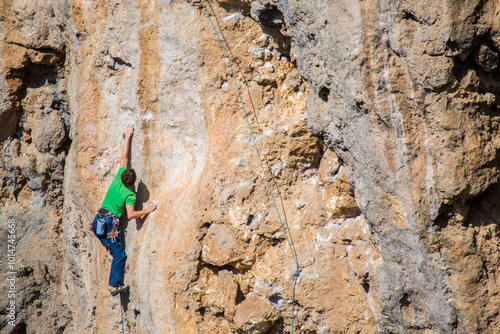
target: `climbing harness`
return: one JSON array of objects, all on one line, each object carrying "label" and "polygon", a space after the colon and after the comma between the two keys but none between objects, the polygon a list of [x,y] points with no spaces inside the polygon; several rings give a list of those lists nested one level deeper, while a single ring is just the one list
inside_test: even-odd
[{"label": "climbing harness", "polygon": [[294,317],[295,295],[295,290],[298,277],[300,271],[300,267],[294,250],[286,230],[277,205],[263,164],[249,120],[239,88],[234,70],[229,55],[219,34],[217,30],[205,5],[203,0],[200,0],[206,14],[214,30],[228,60],[239,98],[250,133],[263,173],[275,208],[284,233],[286,239],[294,260],[296,266],[296,270],[294,275],[294,279],[292,297],[292,315],[291,334],[295,333],[294,332]]},{"label": "climbing harness", "polygon": [[115,216],[113,216],[112,227],[113,225],[112,230],[109,235],[108,238],[109,240],[110,238],[113,243],[116,241],[116,238],[119,234],[118,228],[119,224],[119,219]]},{"label": "climbing harness", "polygon": [[[119,234],[119,218],[114,215],[110,210],[104,208],[100,208],[98,212],[99,217],[96,224],[92,223],[90,227],[90,230],[98,235],[106,235],[107,239],[111,239],[111,242],[115,242]],[[105,219],[112,216],[112,230],[108,232],[106,230],[106,226]]]}]

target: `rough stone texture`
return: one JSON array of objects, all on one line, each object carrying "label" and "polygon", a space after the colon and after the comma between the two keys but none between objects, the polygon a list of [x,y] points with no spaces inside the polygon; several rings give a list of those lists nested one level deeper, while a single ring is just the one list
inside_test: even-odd
[{"label": "rough stone texture", "polygon": [[[377,271],[379,313],[375,313],[380,331],[391,333],[470,333],[495,331],[499,322],[496,276],[489,264],[497,259],[499,234],[490,232],[498,224],[487,215],[497,206],[478,207],[479,202],[495,203],[498,181],[499,118],[498,25],[498,1],[467,1],[453,2],[431,1],[388,1],[333,1],[329,2],[277,1],[256,1],[252,6],[253,16],[266,24],[270,16],[283,18],[284,24],[275,20],[274,26],[291,39],[291,57],[297,59],[298,69],[310,90],[307,106],[309,128],[338,154],[354,184],[356,202],[365,216],[382,261]],[[482,235],[489,235],[489,240],[476,241]]]},{"label": "rough stone texture", "polygon": [[[7,324],[5,298],[0,298],[0,332],[7,333],[65,332],[70,333],[115,333],[121,331],[120,308],[123,304],[126,333],[291,333],[293,280],[296,273],[294,333],[489,333],[499,328],[497,269],[499,248],[498,125],[500,7],[495,0],[450,2],[428,1],[231,1],[205,2],[229,53],[248,119],[243,114],[229,63],[199,1],[4,1],[0,9],[0,109],[1,181],[0,244],[7,244],[6,220],[16,219],[17,320],[14,329]],[[121,299],[108,296],[107,283],[111,258],[88,229],[117,170],[126,124],[136,124],[131,151],[132,165],[137,171],[138,210],[153,201],[161,204],[155,213],[135,221],[123,220],[129,269],[124,280],[132,287]],[[266,174],[262,170],[253,144],[258,147]],[[5,296],[8,287],[0,284],[0,293]],[[2,266],[6,263],[6,251],[0,255]],[[298,273],[293,254],[300,265]]]},{"label": "rough stone texture", "polygon": [[[49,311],[54,303],[61,276],[64,256],[64,242],[62,236],[63,179],[66,154],[71,143],[67,134],[69,126],[69,114],[65,104],[67,98],[64,79],[65,53],[60,44],[54,41],[63,37],[59,29],[46,30],[54,39],[48,39],[41,45],[32,44],[33,39],[41,43],[41,31],[46,29],[39,25],[45,22],[56,25],[51,15],[43,9],[29,19],[22,14],[21,2],[2,2],[1,13],[1,64],[0,93],[2,101],[0,107],[0,148],[1,152],[0,177],[1,198],[0,203],[0,241],[2,248],[0,259],[2,266],[0,277],[1,309],[5,311],[8,301],[6,280],[8,276],[7,263],[7,249],[7,219],[15,219],[15,270],[17,274],[15,285],[16,289],[16,318],[14,327],[7,324],[8,319],[2,314],[0,326],[5,333],[30,333],[47,331],[51,315]],[[61,306],[57,311],[57,318],[62,328],[71,318],[64,302],[59,301]],[[24,19],[31,20],[32,24],[20,24]],[[22,34],[34,36],[26,39]]]},{"label": "rough stone texture", "polygon": [[[134,123],[136,128],[131,148],[132,165],[137,171],[138,210],[151,201],[160,202],[159,210],[141,220],[123,222],[129,268],[125,279],[132,289],[121,299],[127,333],[227,333],[231,332],[274,333],[291,332],[292,292],[296,268],[286,237],[291,241],[301,267],[297,282],[294,325],[297,332],[330,332],[342,330],[335,318],[345,318],[351,332],[373,333],[376,319],[365,305],[375,300],[376,289],[371,269],[378,256],[371,242],[347,176],[336,155],[308,132],[304,101],[308,91],[284,47],[289,40],[263,28],[250,18],[250,2],[209,3],[208,9],[226,40],[253,136],[252,140],[238,97],[228,61],[199,3],[130,1],[90,3],[77,1],[39,2],[15,1],[2,4],[2,58],[0,91],[5,97],[0,114],[12,123],[2,122],[2,223],[12,218],[18,221],[17,267],[18,311],[15,329],[2,317],[1,332],[41,332],[50,327],[52,332],[85,333],[115,333],[120,331],[120,299],[110,297],[106,287],[111,258],[89,230],[89,224],[117,170],[126,123]],[[257,144],[278,209],[277,213],[252,141]],[[331,302],[341,296],[345,307]],[[8,236],[2,224],[1,238]]]},{"label": "rough stone texture", "polygon": [[236,327],[241,329],[241,333],[254,333],[256,334],[269,332],[268,331],[274,320],[273,314],[275,309],[269,300],[261,297],[253,293],[249,293],[244,301],[238,305],[234,320]]}]

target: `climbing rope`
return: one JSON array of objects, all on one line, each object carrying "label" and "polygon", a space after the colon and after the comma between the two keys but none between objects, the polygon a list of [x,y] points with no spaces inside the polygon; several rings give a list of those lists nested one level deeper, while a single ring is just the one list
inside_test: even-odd
[{"label": "climbing rope", "polygon": [[244,114],[258,158],[273,202],[275,208],[284,233],[286,239],[294,260],[296,266],[296,270],[294,276],[294,280],[292,294],[292,327],[291,334],[293,334],[294,330],[294,317],[295,295],[295,290],[298,276],[299,272],[299,265],[293,248],[286,230],[275,200],[272,189],[269,182],[256,142],[245,107],[240,91],[230,57],[218,32],[205,5],[203,0],[200,0],[206,14],[211,24],[229,62],[230,67],[237,91],[239,98]]},{"label": "climbing rope", "polygon": [[122,330],[122,334],[125,334],[124,327],[123,310],[122,298],[120,294],[120,302],[121,318]]}]

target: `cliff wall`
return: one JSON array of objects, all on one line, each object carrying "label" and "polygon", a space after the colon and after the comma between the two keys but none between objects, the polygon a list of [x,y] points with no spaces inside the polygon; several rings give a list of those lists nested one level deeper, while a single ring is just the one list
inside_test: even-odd
[{"label": "cliff wall", "polygon": [[[499,93],[500,7],[495,1],[427,2],[361,1],[204,1],[231,60],[224,53],[200,1],[26,1],[3,1],[1,11],[0,121],[1,243],[7,245],[9,219],[16,221],[16,326],[4,315],[0,323],[1,333],[35,333],[48,330],[59,333],[115,333],[121,331],[121,307],[127,333],[275,333],[292,332],[307,333],[489,333],[498,328],[497,256],[499,251],[498,206]],[[161,203],[157,211],[139,220],[122,220],[129,268],[124,278],[131,291],[119,297],[108,296],[107,283],[111,258],[88,228],[118,167],[125,128],[130,122],[135,125],[130,161],[137,174],[137,209],[151,202]],[[232,73],[233,68],[248,118],[244,115]],[[7,315],[9,299],[1,298],[0,310]],[[1,296],[8,296],[9,284],[0,286]],[[2,267],[8,262],[6,250],[1,252]],[[0,279],[6,281],[9,273],[2,268]]]},{"label": "cliff wall", "polygon": [[499,53],[498,26],[500,21],[498,1],[425,2],[369,1],[358,2],[348,1],[302,3],[297,0],[277,3],[261,2],[254,6],[254,16],[264,15],[271,10],[282,12],[287,34],[292,37],[292,53],[297,54],[299,71],[310,90],[307,107],[310,129],[337,153],[346,166],[355,189],[356,200],[368,223],[374,242],[384,262],[377,271],[380,306],[379,323],[383,331],[396,333],[411,332],[467,333],[489,331],[498,326],[496,275],[498,247],[498,224],[496,204],[498,200],[499,94]]}]

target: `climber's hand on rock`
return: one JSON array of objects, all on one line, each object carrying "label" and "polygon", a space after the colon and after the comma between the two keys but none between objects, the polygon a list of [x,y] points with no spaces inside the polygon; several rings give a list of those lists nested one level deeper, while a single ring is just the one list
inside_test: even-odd
[{"label": "climber's hand on rock", "polygon": [[134,128],[133,124],[130,124],[127,126],[126,135],[129,139],[133,134],[134,132]]},{"label": "climber's hand on rock", "polygon": [[150,213],[156,210],[157,206],[156,204],[151,204],[148,206],[148,210]]}]

